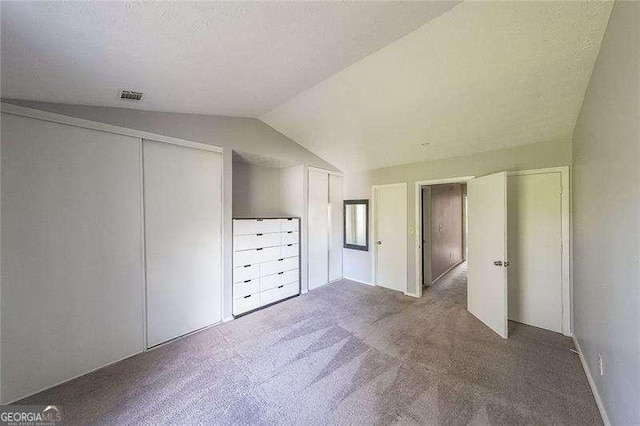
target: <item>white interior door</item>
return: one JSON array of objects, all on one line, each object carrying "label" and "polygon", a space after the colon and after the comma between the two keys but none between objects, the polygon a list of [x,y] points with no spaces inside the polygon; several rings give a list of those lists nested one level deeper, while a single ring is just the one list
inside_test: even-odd
[{"label": "white interior door", "polygon": [[374,225],[374,247],[376,259],[375,264],[375,283],[380,286],[404,292],[407,288],[407,188],[405,184],[375,186]]},{"label": "white interior door", "polygon": [[509,290],[508,299],[509,319],[526,324],[562,333],[562,221],[561,172],[535,174],[513,175],[508,177],[508,232],[510,265],[508,269]]},{"label": "white interior door", "polygon": [[505,265],[507,258],[507,178],[506,171],[470,180],[467,185],[468,199],[468,310],[475,316],[503,338],[508,338],[507,301],[507,269]]},{"label": "white interior door", "polygon": [[222,194],[221,190],[222,172],[222,155],[214,152],[144,140],[144,186],[147,286],[147,340],[150,347],[220,321],[222,317],[222,255],[221,248]]},{"label": "white interior door", "polygon": [[343,248],[343,177],[335,175],[329,175],[329,200],[330,218],[329,231],[330,235],[329,254],[329,281],[334,281],[342,278],[343,274],[342,254]]},{"label": "white interior door", "polygon": [[309,291],[328,283],[329,241],[329,232],[328,234],[329,220],[328,200],[329,194],[329,182],[328,173],[310,169],[308,175],[309,179],[308,198],[309,196],[308,227],[308,281]]}]

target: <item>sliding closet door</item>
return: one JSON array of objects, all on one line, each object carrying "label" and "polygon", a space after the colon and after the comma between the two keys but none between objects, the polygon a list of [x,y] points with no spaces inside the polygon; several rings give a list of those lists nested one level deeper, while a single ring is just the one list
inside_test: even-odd
[{"label": "sliding closet door", "polygon": [[329,220],[328,204],[329,182],[328,174],[309,169],[309,186],[308,191],[309,195],[308,228],[308,281],[309,291],[328,283],[329,241],[329,236],[328,232]]},{"label": "sliding closet door", "polygon": [[2,340],[2,401],[6,403],[39,391],[144,350],[143,301],[144,291],[143,256],[141,143],[139,139],[2,113],[2,304],[1,308]]},{"label": "sliding closet door", "polygon": [[329,175],[329,205],[330,213],[329,236],[330,240],[329,253],[329,281],[333,281],[342,278],[343,273],[342,269],[343,229],[343,180],[342,176],[333,175]]},{"label": "sliding closet door", "polygon": [[144,140],[144,183],[147,283],[147,346],[151,347],[217,322],[222,319],[222,256],[221,247],[222,195],[221,191],[222,161],[221,154],[197,149]]}]

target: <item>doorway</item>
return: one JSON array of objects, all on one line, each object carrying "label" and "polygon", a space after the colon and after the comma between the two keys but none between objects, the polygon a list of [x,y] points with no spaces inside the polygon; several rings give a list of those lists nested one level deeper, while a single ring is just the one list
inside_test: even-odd
[{"label": "doorway", "polygon": [[[416,182],[416,248],[415,261],[416,297],[422,297],[422,291],[445,277],[430,260],[431,237],[441,231],[437,222],[434,226],[430,203],[436,186],[460,184],[461,192],[465,185],[467,190],[462,197],[462,258],[456,263],[454,258],[448,265],[458,277],[462,274],[467,282],[468,310],[503,337],[507,336],[508,321],[515,321],[571,336],[569,205],[569,167],[558,168],[499,173],[478,178],[466,177]],[[494,306],[496,301],[500,301],[500,306]]]},{"label": "doorway", "polygon": [[466,230],[467,226],[465,213],[466,183],[443,183],[439,184],[422,186],[421,191],[422,225],[423,232],[422,241],[422,284],[423,288],[431,286],[451,270],[466,260]]}]

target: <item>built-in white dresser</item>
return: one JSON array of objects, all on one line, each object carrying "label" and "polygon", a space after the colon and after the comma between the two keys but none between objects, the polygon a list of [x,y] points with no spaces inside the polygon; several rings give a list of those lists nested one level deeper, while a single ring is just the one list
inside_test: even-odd
[{"label": "built-in white dresser", "polygon": [[296,217],[268,218],[233,219],[233,315],[238,316],[288,298],[300,294],[300,220]]}]

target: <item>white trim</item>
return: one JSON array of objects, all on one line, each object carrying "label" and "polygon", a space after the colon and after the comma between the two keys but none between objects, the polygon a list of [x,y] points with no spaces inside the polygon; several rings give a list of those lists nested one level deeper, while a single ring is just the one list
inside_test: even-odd
[{"label": "white trim", "polygon": [[587,362],[577,338],[573,335],[573,341],[578,353],[579,358],[581,362],[586,375],[595,400],[605,426],[610,426],[612,422],[610,422],[602,399],[599,393],[594,380]]},{"label": "white trim", "polygon": [[312,166],[308,166],[308,170],[322,173],[326,173],[330,175],[333,175],[343,177],[343,173],[338,171],[333,171],[316,167]]},{"label": "white trim", "polygon": [[422,271],[423,264],[422,257],[422,223],[421,210],[422,206],[420,201],[421,197],[421,190],[423,186],[427,186],[439,184],[456,183],[464,183],[476,177],[474,176],[462,176],[458,177],[454,177],[417,181],[414,184],[414,197],[415,219],[414,227],[415,231],[415,252],[414,259],[415,273],[414,280],[415,278],[416,297],[421,298],[423,294]]},{"label": "white trim", "polygon": [[160,142],[199,149],[209,151],[223,153],[223,148],[218,146],[176,138],[149,132],[88,120],[61,114],[1,102],[0,107],[1,112],[14,115],[79,127],[132,137],[152,140]]},{"label": "white trim", "polygon": [[343,279],[355,282],[366,285],[371,286],[375,286],[375,284],[368,282],[352,278],[346,277],[346,275]]},{"label": "white trim", "polygon": [[235,319],[234,318],[233,316],[228,316],[230,317],[224,317],[222,321],[224,323],[229,322]]},{"label": "white trim", "polygon": [[561,219],[562,259],[562,331],[564,335],[571,337],[573,330],[572,312],[573,310],[573,286],[571,266],[572,262],[571,209],[570,169],[568,165],[558,167],[539,169],[507,172],[507,176],[517,176],[556,173],[561,173],[561,186],[562,190],[561,199],[561,205],[562,215]]},{"label": "white trim", "polygon": [[[377,287],[377,254],[376,243],[377,239],[376,228],[376,216],[377,212],[376,203],[376,190],[381,188],[400,187],[404,187],[406,196],[405,201],[405,217],[408,212],[408,186],[406,182],[399,183],[387,184],[372,185],[371,190],[371,204],[370,208],[372,217],[371,216],[370,230],[372,253],[373,257],[372,266],[372,277],[373,285]],[[408,258],[406,250],[404,252],[405,264],[406,268],[405,272],[407,276],[405,278],[405,289],[404,294],[413,296],[413,293],[408,292],[409,281],[408,278]],[[404,232],[408,232],[406,228]]]}]

